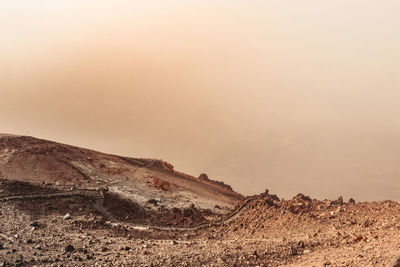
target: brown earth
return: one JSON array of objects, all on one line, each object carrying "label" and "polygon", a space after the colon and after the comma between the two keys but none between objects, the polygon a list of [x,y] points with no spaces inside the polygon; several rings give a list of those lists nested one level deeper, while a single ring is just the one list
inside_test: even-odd
[{"label": "brown earth", "polygon": [[[226,187],[211,180],[206,181],[175,171],[172,165],[161,160],[124,157],[102,153],[90,150],[31,137],[25,136],[19,136],[0,134],[0,176],[10,180],[29,182],[33,184],[44,184],[49,188],[60,190],[69,190],[73,188],[93,188],[108,187],[110,191],[145,206],[153,199],[159,199],[159,205],[167,208],[176,207],[185,208],[193,205],[200,209],[209,209],[217,213],[225,212],[234,206],[237,201],[243,199],[243,196]],[[215,209],[215,205],[221,206],[222,210]]]},{"label": "brown earth", "polygon": [[[267,192],[256,196],[244,198],[208,179],[200,179],[176,172],[171,165],[161,161],[127,158],[123,160],[119,157],[27,137],[6,136],[7,141],[0,137],[0,156],[2,180],[0,182],[0,266],[328,266],[396,266],[395,262],[400,255],[400,203],[390,201],[357,203],[353,200],[345,201],[340,197],[336,200],[316,200],[300,194],[289,200],[283,200]],[[171,184],[170,190],[166,191],[152,187],[152,176]],[[87,195],[67,194],[62,192],[77,192],[86,188],[100,189]],[[199,185],[187,193],[185,185]],[[37,170],[27,178],[18,175]],[[22,164],[24,156],[28,159],[26,165]],[[206,190],[206,197],[199,195]],[[12,199],[5,196],[18,195]],[[119,177],[132,173],[130,177]],[[20,200],[21,194],[27,198]],[[62,168],[56,171],[55,166]],[[212,209],[205,208],[212,205]]]},{"label": "brown earth", "polygon": [[[146,229],[146,220],[142,220],[142,227],[130,227],[129,221],[124,216],[133,215],[139,218],[146,212],[141,207],[120,200],[115,196],[106,193],[105,207],[110,211],[119,210],[112,214],[120,219],[118,223],[108,222],[93,206],[93,201],[83,197],[76,197],[48,200],[2,201],[0,223],[0,263],[4,266],[31,266],[35,265],[64,266],[93,266],[94,264],[110,266],[132,265],[137,266],[392,266],[399,254],[400,242],[399,203],[390,201],[367,203],[353,203],[327,200],[323,201],[314,200],[300,194],[289,201],[281,200],[274,195],[262,194],[243,202],[244,208],[234,217],[223,224],[195,230],[178,231],[173,228],[169,231]],[[70,219],[62,219],[66,213],[72,214]],[[150,224],[154,224],[155,217],[150,219]],[[188,217],[183,213],[181,218]],[[181,228],[185,225],[177,223]]]}]

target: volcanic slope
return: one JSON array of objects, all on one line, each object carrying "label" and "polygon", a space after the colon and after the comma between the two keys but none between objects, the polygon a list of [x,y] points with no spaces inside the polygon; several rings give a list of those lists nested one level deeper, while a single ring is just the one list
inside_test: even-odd
[{"label": "volcanic slope", "polygon": [[[172,165],[162,160],[126,157],[102,153],[91,150],[31,137],[5,134],[0,134],[0,178],[12,181],[18,181],[44,186],[48,189],[63,191],[78,189],[90,189],[109,188],[108,196],[116,196],[123,202],[135,203],[140,206],[155,210],[177,208],[191,208],[209,210],[213,213],[225,213],[233,207],[243,196],[233,191],[230,187],[221,182],[197,178],[174,170]],[[30,194],[30,191],[21,193]]]},{"label": "volcanic slope", "polygon": [[127,158],[23,136],[0,135],[0,266],[60,266],[93,266],[100,263],[104,266],[327,266],[400,266],[400,203],[395,201],[357,202],[352,199],[345,202],[341,196],[336,200],[318,200],[299,194],[288,201],[268,193],[246,197],[234,192],[225,184],[210,180],[205,174],[197,178],[174,171],[172,165],[160,160]]}]

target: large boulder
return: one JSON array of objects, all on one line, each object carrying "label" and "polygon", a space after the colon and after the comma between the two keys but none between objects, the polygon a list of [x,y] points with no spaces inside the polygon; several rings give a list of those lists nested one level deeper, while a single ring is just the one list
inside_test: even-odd
[{"label": "large boulder", "polygon": [[165,191],[169,191],[171,188],[170,183],[166,181],[159,178],[153,176],[152,179],[152,186],[158,189]]},{"label": "large boulder", "polygon": [[201,175],[200,173],[199,179],[207,181],[209,180],[208,175],[204,173],[202,173]]}]

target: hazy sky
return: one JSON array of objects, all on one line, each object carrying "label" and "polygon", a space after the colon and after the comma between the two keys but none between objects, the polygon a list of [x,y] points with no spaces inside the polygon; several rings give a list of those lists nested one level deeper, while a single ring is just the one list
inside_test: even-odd
[{"label": "hazy sky", "polygon": [[341,0],[269,1],[176,1],[166,0],[152,1],[0,0],[0,132],[25,134],[127,156],[161,158],[173,164],[176,169],[195,175],[206,172],[211,178],[224,181],[243,194],[261,193],[265,188],[286,198],[301,192],[319,198],[332,198],[342,195],[359,199],[400,199],[400,1]]}]

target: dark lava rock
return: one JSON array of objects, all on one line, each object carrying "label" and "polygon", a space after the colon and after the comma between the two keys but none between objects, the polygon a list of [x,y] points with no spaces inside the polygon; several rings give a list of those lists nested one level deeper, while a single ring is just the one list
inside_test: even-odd
[{"label": "dark lava rock", "polygon": [[292,247],[289,252],[289,254],[293,256],[298,255],[298,251],[294,248]]},{"label": "dark lava rock", "polygon": [[36,228],[39,227],[39,223],[35,222],[33,222],[29,225]]},{"label": "dark lava rock", "polygon": [[65,251],[68,252],[72,252],[76,249],[71,245],[67,245],[65,248]]}]

